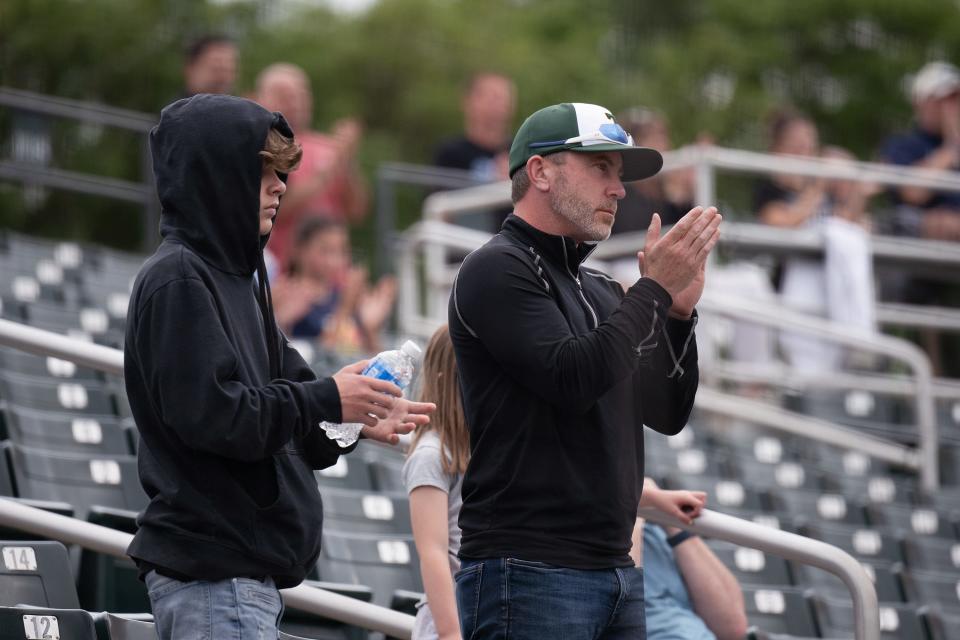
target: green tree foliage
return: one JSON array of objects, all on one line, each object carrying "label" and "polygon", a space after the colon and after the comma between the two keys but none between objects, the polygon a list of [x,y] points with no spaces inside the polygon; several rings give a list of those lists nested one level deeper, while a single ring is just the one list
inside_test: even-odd
[{"label": "green tree foliage", "polygon": [[[237,38],[242,54],[240,92],[251,91],[257,72],[270,62],[287,61],[304,66],[313,82],[316,126],[322,128],[344,115],[358,115],[368,126],[362,160],[368,172],[385,160],[427,161],[436,142],[460,130],[459,94],[463,83],[473,70],[498,70],[515,77],[520,88],[518,116],[550,103],[567,100],[599,102],[615,110],[638,104],[656,108],[669,115],[675,142],[682,144],[707,131],[721,144],[758,149],[765,147],[764,121],[771,108],[789,103],[815,116],[824,141],[849,147],[863,158],[872,157],[885,134],[908,125],[910,108],[903,91],[905,78],[929,58],[957,59],[960,52],[960,21],[954,0],[671,0],[482,0],[381,0],[364,14],[340,14],[304,3],[179,0],[4,0],[0,5],[0,84],[155,113],[181,92],[182,47],[199,33],[222,32]],[[63,233],[62,211],[87,211],[91,224],[69,226],[84,235],[115,244],[131,244],[137,236],[127,215],[110,226],[112,203],[80,201],[61,193],[25,216],[23,201],[9,188],[0,190],[0,222],[40,233]],[[134,141],[118,142],[115,136],[65,133],[56,162],[106,175],[137,180],[139,151]],[[0,114],[0,136],[9,134],[9,114]],[[55,226],[48,221],[54,207],[62,220]]]}]

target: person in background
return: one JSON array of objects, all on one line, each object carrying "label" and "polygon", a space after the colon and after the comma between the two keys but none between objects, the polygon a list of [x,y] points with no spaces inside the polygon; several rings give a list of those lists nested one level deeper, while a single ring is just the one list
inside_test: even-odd
[{"label": "person in background", "polygon": [[307,216],[300,224],[285,271],[273,284],[273,299],[278,325],[290,337],[317,340],[325,347],[340,352],[374,353],[380,351],[382,331],[391,313],[396,296],[396,279],[386,275],[373,286],[369,286],[367,269],[352,265],[348,231],[344,225],[319,216]]},{"label": "person in background", "polygon": [[[663,173],[648,180],[626,184],[626,196],[620,201],[612,234],[634,231],[645,231],[650,223],[653,213],[659,213],[663,225],[673,225],[693,207],[695,188],[693,170],[682,170]],[[672,149],[668,123],[662,113],[636,106],[624,112],[618,119],[633,137],[637,145],[652,148],[662,153]]]},{"label": "person in background", "polygon": [[491,72],[479,72],[470,77],[462,96],[461,105],[464,116],[464,131],[462,135],[446,140],[437,149],[434,158],[435,166],[467,170],[479,181],[504,180],[508,178],[508,155],[510,143],[510,135],[516,104],[516,88],[513,80],[502,74]]},{"label": "person in background", "polygon": [[[516,106],[516,88],[512,79],[499,73],[486,71],[473,74],[465,86],[461,100],[461,106],[464,116],[464,130],[461,135],[444,141],[435,151],[433,162],[435,166],[468,171],[477,182],[489,182],[508,179],[508,154],[510,143],[510,134]],[[458,217],[458,221],[467,227],[495,232],[509,213],[509,209],[501,209],[490,212],[475,212]]]},{"label": "person in background", "polygon": [[[631,556],[644,573],[645,604],[647,640],[741,640],[745,637],[748,624],[742,591],[736,578],[697,535],[675,527],[663,527],[638,517],[634,531]],[[698,491],[667,491],[660,489],[652,479],[646,477],[643,494],[651,494],[667,506],[656,506],[669,514],[673,505],[695,506],[697,516],[706,503],[706,494]]]},{"label": "person in background", "polygon": [[239,54],[235,41],[225,36],[214,33],[196,39],[186,49],[183,71],[184,87],[184,98],[202,93],[219,94],[230,94],[234,92],[239,61]]},{"label": "person in background", "polygon": [[281,112],[288,120],[303,148],[303,154],[300,169],[289,176],[283,216],[278,218],[271,242],[271,250],[280,264],[286,264],[295,231],[301,220],[308,217],[321,217],[343,224],[359,223],[366,215],[369,207],[369,195],[367,185],[358,167],[357,156],[364,129],[359,121],[353,118],[345,118],[335,122],[329,134],[311,130],[313,99],[309,78],[303,69],[293,64],[279,63],[269,66],[260,73],[256,82],[256,101],[268,109]]},{"label": "person in background", "polygon": [[[960,69],[946,61],[929,62],[916,75],[911,86],[914,120],[913,130],[890,137],[884,144],[880,154],[882,160],[898,165],[952,171],[960,171]],[[960,242],[960,192],[936,191],[919,187],[905,186],[890,192],[896,208],[895,231],[901,235],[951,242]],[[902,278],[894,294],[899,299],[911,304],[954,306],[960,305],[960,292],[956,286],[925,278]],[[925,329],[920,331],[920,340],[937,372],[955,376],[960,374],[960,342],[933,329]]]},{"label": "person in background", "polygon": [[[790,258],[784,264],[779,286],[783,303],[795,310],[825,317],[839,324],[871,333],[876,330],[875,296],[866,203],[876,187],[860,182],[834,180],[791,174],[776,174],[757,183],[754,194],[754,202],[760,222],[776,227],[814,229],[824,236],[824,259]],[[771,153],[807,157],[827,157],[838,163],[852,162],[854,158],[848,151],[836,147],[821,153],[817,129],[812,120],[796,112],[785,110],[774,115],[771,127]],[[832,344],[798,334],[785,332],[780,341],[789,362],[795,367],[808,371],[831,371],[843,366],[846,352]]]},{"label": "person in background", "polygon": [[[953,171],[960,170],[960,69],[947,62],[930,62],[915,75],[911,92],[914,115],[913,130],[890,137],[884,144],[880,155],[883,160],[898,165]],[[894,202],[900,206],[899,230],[906,234],[924,238],[960,242],[960,192],[940,192],[919,187],[905,186],[891,192]]]}]

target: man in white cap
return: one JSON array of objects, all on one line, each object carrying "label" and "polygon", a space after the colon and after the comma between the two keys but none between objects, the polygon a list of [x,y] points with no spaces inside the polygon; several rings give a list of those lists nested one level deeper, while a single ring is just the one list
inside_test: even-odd
[{"label": "man in white cap", "polygon": [[[938,61],[928,63],[915,75],[911,92],[914,110],[914,128],[909,132],[891,137],[884,145],[882,155],[885,160],[894,164],[944,170],[960,170],[960,71],[952,64]],[[960,241],[960,192],[944,192],[918,187],[906,186],[893,191],[894,200],[906,209],[899,218],[906,232],[924,238],[952,241]]]}]

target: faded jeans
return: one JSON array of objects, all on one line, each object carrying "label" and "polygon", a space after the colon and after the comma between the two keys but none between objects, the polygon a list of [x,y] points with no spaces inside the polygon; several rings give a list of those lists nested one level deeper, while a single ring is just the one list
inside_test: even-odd
[{"label": "faded jeans", "polygon": [[150,571],[145,577],[154,617],[157,635],[160,640],[277,640],[278,626],[283,610],[281,597],[272,579],[263,582],[250,578],[234,578],[214,582],[208,581],[182,582]]}]

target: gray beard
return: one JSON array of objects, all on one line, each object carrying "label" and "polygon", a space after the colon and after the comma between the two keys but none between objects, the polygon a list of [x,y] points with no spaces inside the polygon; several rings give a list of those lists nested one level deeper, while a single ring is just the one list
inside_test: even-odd
[{"label": "gray beard", "polygon": [[549,193],[551,209],[576,227],[581,237],[580,241],[596,242],[606,240],[611,235],[611,228],[596,219],[595,214],[595,207],[584,200],[574,191],[568,187],[566,180],[561,173],[553,188]]}]

